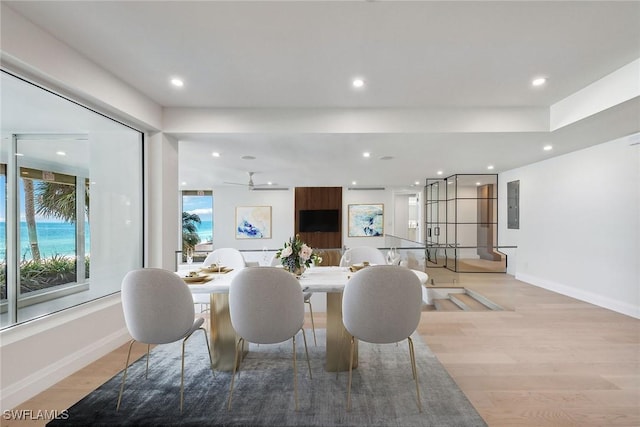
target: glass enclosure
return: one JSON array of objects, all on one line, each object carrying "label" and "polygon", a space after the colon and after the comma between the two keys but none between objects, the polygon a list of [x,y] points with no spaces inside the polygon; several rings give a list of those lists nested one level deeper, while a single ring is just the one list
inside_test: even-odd
[{"label": "glass enclosure", "polygon": [[0,255],[2,264],[0,312],[0,327],[11,326],[119,291],[121,280],[126,272],[143,265],[142,133],[130,128],[3,70],[1,75],[2,137],[0,148],[1,181],[0,208]]},{"label": "glass enclosure", "polygon": [[506,272],[506,256],[498,250],[497,226],[498,224],[497,175],[480,174],[478,175],[455,175],[442,179],[428,179],[426,189],[426,258],[428,267],[443,267],[458,272]]}]

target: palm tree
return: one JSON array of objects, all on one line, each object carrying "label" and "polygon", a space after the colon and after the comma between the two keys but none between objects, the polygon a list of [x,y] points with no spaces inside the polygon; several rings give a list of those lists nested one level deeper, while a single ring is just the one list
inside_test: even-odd
[{"label": "palm tree", "polygon": [[[46,181],[40,181],[36,191],[38,201],[38,205],[36,213],[48,217],[56,218],[68,222],[76,222],[76,189],[75,185]],[[85,194],[85,212],[89,217],[89,187],[86,185]]]},{"label": "palm tree", "polygon": [[41,257],[38,242],[35,215],[35,198],[33,180],[31,179],[23,178],[23,184],[25,199],[25,219],[27,226],[30,248],[33,260],[38,263],[41,261]]},{"label": "palm tree", "polygon": [[197,225],[201,225],[201,218],[196,214],[191,214],[187,212],[182,212],[182,231],[183,249],[183,253],[190,249],[194,249],[197,244],[201,241],[199,236],[197,232],[198,228]]}]

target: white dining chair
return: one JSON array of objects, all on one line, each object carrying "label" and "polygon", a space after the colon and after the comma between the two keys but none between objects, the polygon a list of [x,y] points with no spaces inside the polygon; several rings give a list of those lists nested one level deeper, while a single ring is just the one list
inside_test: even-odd
[{"label": "white dining chair", "polygon": [[296,352],[296,343],[295,336],[302,330],[310,378],[312,374],[304,329],[304,316],[303,295],[301,287],[297,279],[285,270],[273,267],[249,267],[239,272],[233,279],[229,287],[229,308],[232,327],[240,337],[236,345],[235,360],[228,401],[228,410],[231,409],[232,398],[236,371],[239,367],[239,350],[244,347],[244,342],[259,344],[273,344],[292,339],[293,352],[294,394],[295,408],[298,409]]},{"label": "white dining chair", "polygon": [[342,307],[344,327],[351,336],[349,375],[348,379],[347,410],[351,409],[351,391],[354,347],[356,339],[371,343],[396,343],[407,338],[413,377],[415,381],[418,409],[422,410],[413,341],[410,336],[416,329],[420,320],[422,299],[421,284],[416,274],[407,268],[397,266],[379,265],[360,270],[350,278],[344,288]]},{"label": "white dining chair", "polygon": [[346,250],[342,256],[340,262],[340,267],[348,267],[354,264],[359,264],[364,262],[368,262],[373,265],[386,265],[386,260],[384,255],[378,248],[363,246],[358,247],[354,247]]},{"label": "white dining chair", "polygon": [[184,391],[185,342],[197,330],[203,330],[210,361],[210,366],[213,373],[213,366],[207,333],[202,327],[204,318],[195,318],[194,306],[191,293],[187,285],[174,273],[166,270],[155,268],[144,268],[128,272],[123,279],[121,286],[121,298],[126,326],[132,338],[130,342],[116,409],[119,410],[124,390],[132,347],[135,342],[147,343],[147,374],[149,366],[149,349],[151,344],[166,344],[182,340],[182,354],[180,396],[180,410],[183,410]]},{"label": "white dining chair", "polygon": [[[314,346],[317,346],[317,341],[315,327],[313,312],[313,306],[312,308],[311,298],[314,293],[303,290],[304,303],[309,306],[310,318],[312,326],[312,330],[314,341]],[[271,260],[270,265],[274,267],[281,265],[281,260],[274,254]]]},{"label": "white dining chair", "polygon": [[237,270],[244,269],[247,265],[242,253],[238,249],[232,248],[218,248],[209,254],[205,259],[203,263],[204,266],[208,266],[218,263],[225,267]]},{"label": "white dining chair", "polygon": [[[247,264],[241,252],[234,248],[219,248],[208,254],[203,263],[203,266],[207,267],[213,264],[218,263],[223,266],[235,270],[246,268]],[[203,312],[207,311],[210,307],[210,294],[202,293],[193,293],[193,302],[200,305],[200,311]]]}]

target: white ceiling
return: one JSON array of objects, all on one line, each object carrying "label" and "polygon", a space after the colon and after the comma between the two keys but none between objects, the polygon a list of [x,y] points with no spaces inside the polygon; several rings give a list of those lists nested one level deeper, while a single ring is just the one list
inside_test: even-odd
[{"label": "white ceiling", "polygon": [[[547,107],[640,57],[640,2],[524,1],[506,2],[334,1],[320,2],[234,1],[108,1],[100,2],[52,1],[2,2],[164,107],[190,107],[296,109],[330,108],[420,108]],[[483,133],[303,134],[294,133],[180,134],[180,179],[193,188],[207,188],[228,181],[246,181],[246,171],[256,171],[255,183],[271,180],[283,185],[349,185],[352,179],[366,185],[403,185],[432,176],[436,169],[451,173],[485,173],[487,164],[495,164],[495,173],[601,142],[596,136],[610,137],[606,132],[585,133],[611,124],[606,116],[581,123],[555,135],[544,132]],[[552,153],[541,152],[541,146],[561,137],[563,143]],[[173,75],[185,79],[185,87],[177,91],[167,83]],[[530,81],[537,76],[549,76],[547,86],[532,89]],[[363,76],[367,86],[357,91],[349,85],[354,76]],[[372,151],[372,158],[365,160],[360,155],[364,150]],[[636,104],[620,107],[631,115]],[[243,155],[255,155],[256,161],[240,160]],[[224,157],[212,159],[211,151],[220,151]],[[388,155],[395,159],[379,160]]]}]

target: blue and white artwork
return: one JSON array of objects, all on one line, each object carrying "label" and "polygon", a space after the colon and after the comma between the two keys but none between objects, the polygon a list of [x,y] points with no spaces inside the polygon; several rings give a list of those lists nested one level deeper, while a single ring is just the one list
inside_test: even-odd
[{"label": "blue and white artwork", "polygon": [[382,236],[384,232],[384,220],[383,216],[384,204],[359,204],[348,206],[348,237],[367,237]]},{"label": "blue and white artwork", "polygon": [[236,239],[266,239],[271,238],[271,206],[249,206],[245,207],[236,207]]}]

